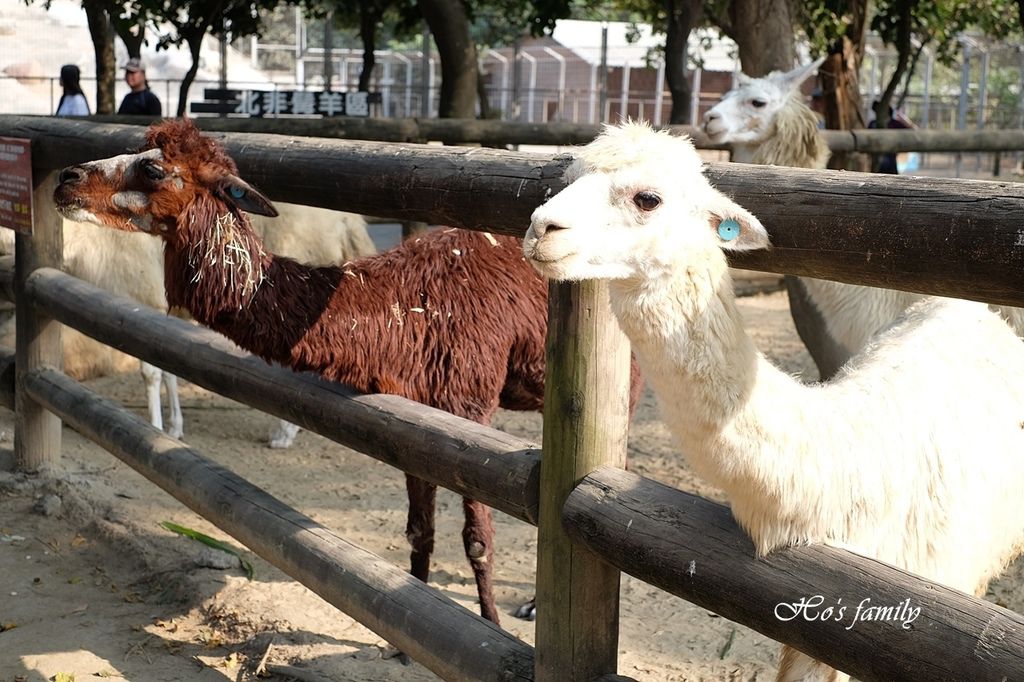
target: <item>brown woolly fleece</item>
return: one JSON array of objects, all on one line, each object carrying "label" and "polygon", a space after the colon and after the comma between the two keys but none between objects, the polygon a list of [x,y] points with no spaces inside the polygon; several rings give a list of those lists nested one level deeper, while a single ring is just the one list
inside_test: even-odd
[{"label": "brown woolly fleece", "polygon": [[[185,307],[197,321],[219,332],[260,357],[347,384],[363,392],[399,395],[486,424],[499,406],[516,410],[540,410],[543,402],[548,285],[523,258],[519,239],[454,229],[438,230],[409,240],[390,251],[337,267],[310,267],[266,252],[243,211],[235,204],[223,182],[237,171],[234,163],[214,140],[204,137],[190,121],[173,120],[154,125],[147,135],[148,144],[162,149],[161,166],[182,182],[155,184],[148,191],[148,210],[166,243],[165,284],[169,305]],[[490,509],[476,501],[465,500],[464,548],[475,573],[483,617],[499,622],[491,587],[493,536]],[[412,574],[426,581],[433,547],[435,486],[407,476],[410,505],[407,533],[412,546]],[[643,382],[633,362],[631,408],[635,405]],[[122,218],[109,226],[129,230],[133,222]],[[124,189],[113,185],[108,194]]]}]

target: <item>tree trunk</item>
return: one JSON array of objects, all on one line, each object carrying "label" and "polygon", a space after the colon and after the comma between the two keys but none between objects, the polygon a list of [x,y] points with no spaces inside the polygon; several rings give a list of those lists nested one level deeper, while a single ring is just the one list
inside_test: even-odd
[{"label": "tree trunk", "polygon": [[200,60],[200,53],[205,30],[201,29],[192,29],[183,33],[189,48],[192,64],[184,76],[180,85],[178,105],[176,115],[178,117],[183,117],[187,114],[188,102],[187,100],[190,87],[193,82],[198,71]]},{"label": "tree trunk", "polygon": [[774,70],[789,70],[793,68],[795,59],[794,40],[794,23],[789,0],[732,0],[729,7],[730,37],[737,42],[742,71],[751,77],[760,77]]},{"label": "tree trunk", "polygon": [[83,0],[82,5],[86,13],[88,25],[94,48],[96,76],[96,102],[95,111],[99,114],[113,114],[115,110],[115,92],[114,88],[116,69],[114,46],[114,32],[111,20],[102,0]]},{"label": "tree trunk", "polygon": [[486,120],[492,118],[492,113],[486,88],[485,76],[482,70],[478,69],[477,76],[477,94],[479,110],[479,117]]},{"label": "tree trunk", "polygon": [[373,3],[366,0],[361,0],[360,5],[360,35],[363,45],[362,64],[358,84],[358,90],[362,92],[369,92],[373,71],[375,67],[375,50],[377,30],[377,25],[381,17]]},{"label": "tree trunk", "polygon": [[[851,4],[850,19],[846,34],[834,44],[826,60],[819,69],[819,77],[822,85],[825,107],[825,121],[827,129],[846,130],[867,127],[863,114],[864,110],[857,76],[861,66],[867,21],[867,0],[859,0]],[[869,169],[869,158],[862,154],[850,154],[841,152],[832,154],[829,164],[829,168],[865,171]]]},{"label": "tree trunk", "polygon": [[145,39],[145,21],[141,18],[136,24],[130,25],[114,22],[114,30],[124,43],[126,47],[129,58],[141,58],[141,49]]},{"label": "tree trunk", "polygon": [[469,34],[469,21],[461,0],[419,0],[419,8],[430,29],[439,53],[441,69],[441,86],[439,106],[439,116],[443,118],[474,118],[476,114],[478,65],[476,47]]},{"label": "tree trunk", "polygon": [[672,101],[670,117],[670,124],[690,124],[692,90],[687,74],[688,51],[687,50],[688,38],[693,26],[700,22],[702,13],[702,4],[700,0],[665,0],[667,19],[665,51],[665,74]]},{"label": "tree trunk", "polygon": [[896,45],[898,57],[895,69],[879,100],[875,106],[876,127],[882,129],[887,127],[890,117],[889,112],[892,99],[899,84],[908,69],[912,50],[911,35],[912,7],[910,3],[901,3],[898,23]]}]

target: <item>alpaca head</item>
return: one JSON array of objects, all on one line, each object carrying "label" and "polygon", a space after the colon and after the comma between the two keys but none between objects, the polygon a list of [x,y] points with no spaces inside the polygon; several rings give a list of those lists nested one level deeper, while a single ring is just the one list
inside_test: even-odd
[{"label": "alpaca head", "polygon": [[147,132],[144,151],[68,167],[61,171],[54,198],[58,210],[68,219],[91,222],[122,230],[147,232],[170,237],[185,220],[195,220],[197,214],[209,214],[212,219],[226,212],[237,216],[240,210],[274,217],[278,214],[268,199],[238,177],[236,165],[216,141],[201,134],[193,122],[185,119],[168,120],[152,125]]},{"label": "alpaca head", "polygon": [[739,74],[737,87],[725,94],[719,102],[703,116],[703,128],[714,143],[757,144],[772,135],[776,115],[783,109],[802,83],[817,70],[825,58],[821,58],[812,63],[784,73],[776,71],[761,78],[753,78]]},{"label": "alpaca head", "polygon": [[523,245],[525,257],[544,275],[553,279],[633,279],[688,267],[708,258],[724,260],[723,250],[751,250],[770,246],[766,231],[754,216],[713,188],[703,174],[703,163],[689,139],[652,130],[647,124],[628,123],[618,127],[607,127],[599,137],[581,149],[564,177],[570,184],[534,212]]}]

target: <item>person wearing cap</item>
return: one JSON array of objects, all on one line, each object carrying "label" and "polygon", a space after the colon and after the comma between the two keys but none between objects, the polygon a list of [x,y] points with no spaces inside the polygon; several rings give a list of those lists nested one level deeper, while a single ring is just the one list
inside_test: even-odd
[{"label": "person wearing cap", "polygon": [[126,64],[125,69],[125,81],[132,90],[123,98],[117,113],[121,115],[139,115],[158,116],[162,114],[161,102],[149,88],[146,78],[144,65],[139,58],[130,58]]},{"label": "person wearing cap", "polygon": [[68,64],[62,67],[60,73],[60,81],[63,91],[56,112],[56,116],[85,116],[90,114],[90,110],[80,84],[80,69],[76,65]]}]

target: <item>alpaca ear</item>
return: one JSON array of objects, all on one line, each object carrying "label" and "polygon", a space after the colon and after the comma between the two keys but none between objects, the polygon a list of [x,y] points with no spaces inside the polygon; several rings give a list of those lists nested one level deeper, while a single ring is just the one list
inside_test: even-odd
[{"label": "alpaca ear", "polygon": [[766,230],[760,221],[751,213],[723,195],[718,194],[716,203],[709,210],[708,223],[713,235],[725,251],[744,251],[770,248],[770,241]]},{"label": "alpaca ear", "polygon": [[779,81],[781,86],[788,91],[792,91],[796,89],[808,78],[816,73],[817,69],[824,61],[826,57],[821,57],[807,65],[798,67],[780,76]]},{"label": "alpaca ear", "polygon": [[221,180],[220,187],[223,198],[242,210],[249,213],[271,217],[277,217],[278,213],[270,200],[246,182],[234,175],[228,175]]}]

